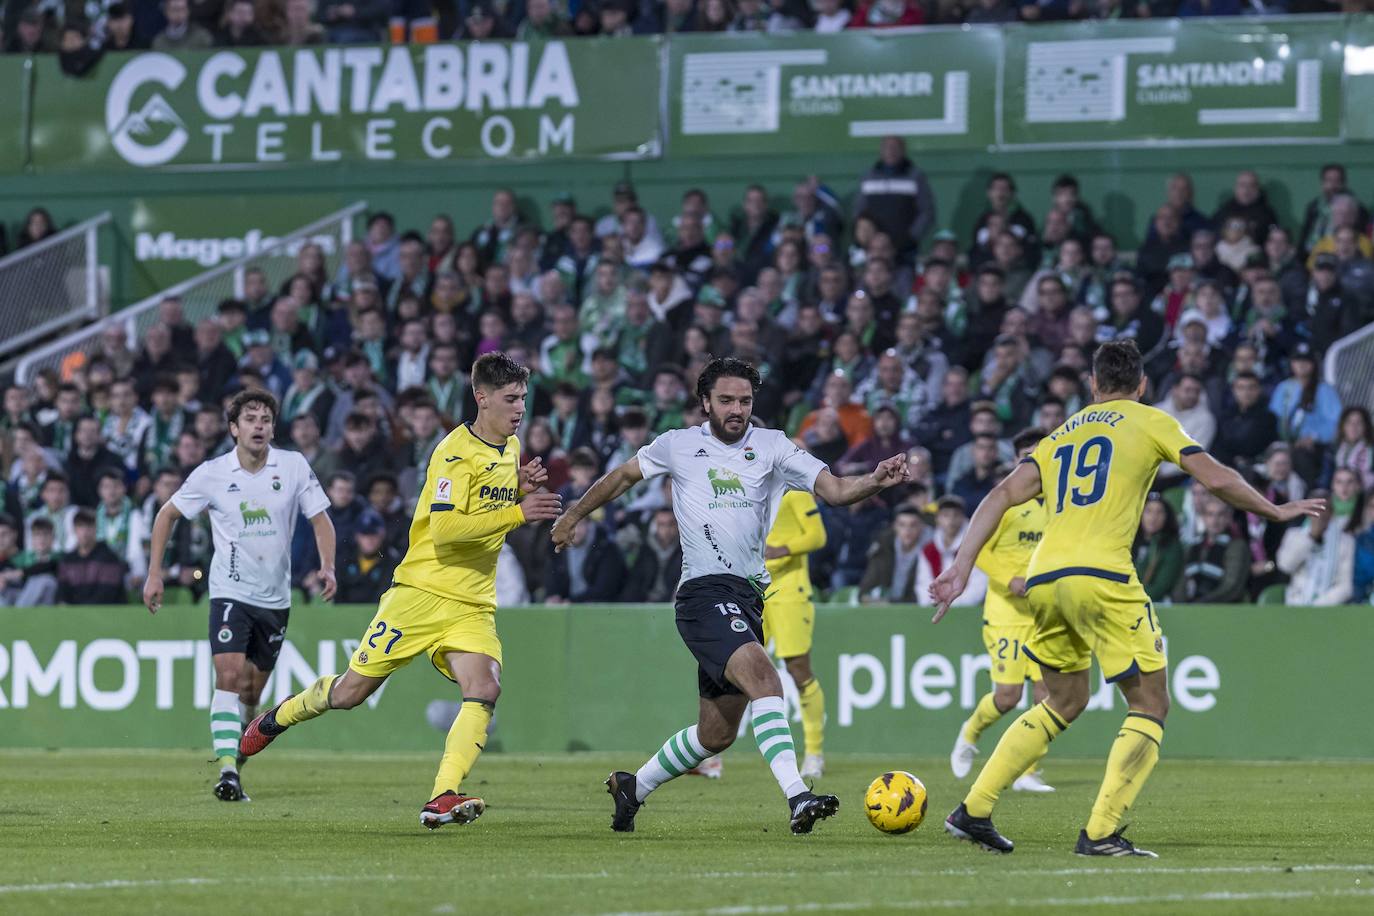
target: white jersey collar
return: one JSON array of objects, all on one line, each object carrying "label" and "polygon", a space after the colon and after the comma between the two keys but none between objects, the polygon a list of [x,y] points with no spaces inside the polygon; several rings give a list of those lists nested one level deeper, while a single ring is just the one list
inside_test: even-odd
[{"label": "white jersey collar", "polygon": [[702,435],[710,439],[716,444],[722,447],[730,449],[741,449],[748,443],[756,427],[751,423],[745,435],[738,442],[731,444],[725,443],[717,437],[711,432],[709,419],[698,427]]},{"label": "white jersey collar", "polygon": [[[229,458],[230,471],[242,471],[253,476],[257,475],[253,472],[248,472],[242,465],[235,445],[227,454]],[[255,473],[260,473],[268,468],[274,468],[278,466],[278,458],[279,450],[269,445],[267,457],[262,469]]]}]

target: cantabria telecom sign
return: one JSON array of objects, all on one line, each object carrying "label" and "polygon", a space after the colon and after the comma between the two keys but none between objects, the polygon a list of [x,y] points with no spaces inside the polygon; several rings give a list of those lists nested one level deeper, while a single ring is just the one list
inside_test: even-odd
[{"label": "cantabria telecom sign", "polygon": [[[95,75],[105,137],[74,133],[57,121],[36,129],[39,160],[51,165],[66,158],[101,165],[112,157],[134,168],[190,166],[269,166],[280,163],[528,158],[582,155],[645,155],[657,149],[657,71],[653,42],[638,42],[623,54],[624,75],[594,65],[599,42],[547,42],[310,49],[225,50],[209,53],[149,53],[104,60]],[[38,110],[62,111],[77,126],[92,96],[90,83],[68,79],[58,83],[42,81]],[[607,109],[625,115],[605,118]]]}]

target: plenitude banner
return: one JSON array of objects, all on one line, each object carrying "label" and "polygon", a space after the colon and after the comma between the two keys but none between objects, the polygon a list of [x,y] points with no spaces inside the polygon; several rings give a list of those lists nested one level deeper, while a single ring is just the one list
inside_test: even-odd
[{"label": "plenitude banner", "polygon": [[[251,49],[107,55],[86,78],[62,75],[54,56],[38,57],[32,140],[37,168],[149,168],[298,166],[358,162],[484,160],[653,155],[658,151],[659,46],[656,38],[605,40]],[[607,49],[614,47],[614,66],[606,66]]]},{"label": "plenitude banner", "polygon": [[772,151],[781,153],[875,151],[878,137],[900,135],[923,149],[967,149],[991,147],[995,141],[997,70],[1003,42],[997,29],[937,29],[920,31],[845,32],[840,34],[681,36],[670,41],[669,151],[680,156],[734,155]]},{"label": "plenitude banner", "polygon": [[[1374,618],[1368,607],[1308,608],[1176,606],[1156,609],[1167,638],[1172,702],[1165,745],[1167,756],[1245,759],[1374,757],[1374,732],[1352,725],[1345,709],[1365,691],[1365,647],[1374,642]],[[0,747],[206,747],[213,672],[205,607],[165,607],[155,618],[139,607],[0,609]],[[503,691],[489,748],[516,752],[620,750],[640,757],[697,715],[696,666],[678,636],[670,606],[618,606],[501,608],[497,620],[504,651]],[[906,606],[818,607],[813,666],[827,694],[827,751],[881,753],[896,759],[947,755],[960,725],[989,686],[990,661],[982,647],[979,610],[957,608],[937,627],[929,623],[930,609]],[[394,675],[365,705],[292,732],[282,747],[352,751],[437,751],[461,697],[424,657]],[[308,605],[292,609],[289,633],[263,702],[275,703],[327,673],[343,672],[376,608]],[[1127,710],[1119,693],[1096,673],[1089,708],[1055,744],[1053,755],[1102,757]],[[784,674],[789,716],[797,717],[795,690]]]},{"label": "plenitude banner", "polygon": [[1005,48],[1002,142],[1005,146],[1033,145],[1072,146],[1238,141],[1257,143],[1333,140],[1341,137],[1345,21],[1334,16],[1299,19],[1189,20],[1051,25],[1020,30]]}]

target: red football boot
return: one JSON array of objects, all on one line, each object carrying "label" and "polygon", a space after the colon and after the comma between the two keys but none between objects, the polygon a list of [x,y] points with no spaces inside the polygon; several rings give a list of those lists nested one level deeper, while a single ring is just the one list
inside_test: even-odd
[{"label": "red football boot", "polygon": [[432,830],[449,823],[467,824],[476,820],[485,811],[485,802],[480,798],[461,795],[452,791],[448,791],[436,797],[422,808],[420,819],[421,824]]},{"label": "red football boot", "polygon": [[[250,757],[264,750],[272,741],[286,730],[286,726],[276,725],[276,714],[285,700],[260,715],[251,721],[241,737],[239,744],[239,754],[244,758]],[[293,695],[289,695],[286,699],[290,700]]]}]

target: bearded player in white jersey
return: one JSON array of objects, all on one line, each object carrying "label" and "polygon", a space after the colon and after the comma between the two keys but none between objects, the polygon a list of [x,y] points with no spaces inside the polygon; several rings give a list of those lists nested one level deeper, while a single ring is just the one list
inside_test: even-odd
[{"label": "bearded player in white jersey", "polygon": [[258,701],[283,645],[290,608],[290,549],[297,516],[305,515],[313,529],[321,561],[322,600],[330,601],[335,590],[335,531],[327,512],[329,501],[305,458],[299,452],[279,450],[270,446],[278,412],[276,399],[263,390],[243,390],[231,400],[227,413],[229,431],[237,443],[234,449],[197,467],[155,517],[151,538],[149,566],[143,591],[144,602],[153,614],[161,607],[163,593],[162,558],[175,521],[210,511],[214,550],[209,577],[209,635],[215,675],[210,724],[213,748],[221,772],[213,793],[223,801],[247,801],[239,775],[238,744],[243,725],[256,717]]},{"label": "bearded player in white jersey", "polygon": [[699,427],[666,432],[598,481],[558,519],[551,534],[557,551],[569,545],[578,522],[641,480],[669,474],[672,481],[672,503],[683,545],[683,574],[676,601],[676,622],[684,643],[698,661],[699,721],[675,734],[635,773],[616,771],[605,782],[614,800],[613,831],[632,832],[637,811],[651,791],[732,745],[747,705],[752,704],[751,731],[787,800],[792,833],[810,833],[816,821],[837,813],[837,797],[812,794],[800,777],[794,744],[783,710],[782,684],[762,642],[763,597],[769,583],[764,561],[765,542],[785,490],[810,491],[832,506],[856,503],[908,479],[905,454],[883,460],[871,474],[842,478],[832,475],[823,463],[798,447],[781,432],[750,426],[750,416],[761,377],[748,363],[729,358],[711,360],[698,379],[697,391],[708,420]]}]

